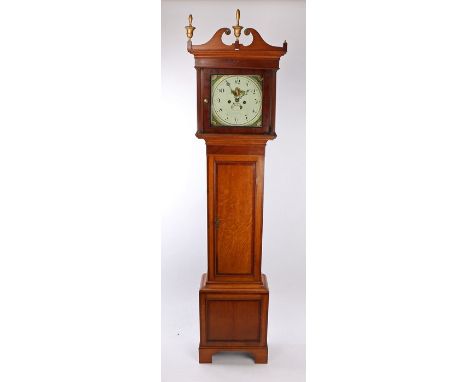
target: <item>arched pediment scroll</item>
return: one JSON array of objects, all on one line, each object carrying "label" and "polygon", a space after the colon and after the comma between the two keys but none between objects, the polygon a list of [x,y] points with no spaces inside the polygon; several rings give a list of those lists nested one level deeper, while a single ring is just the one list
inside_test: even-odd
[{"label": "arched pediment scroll", "polygon": [[215,50],[219,50],[228,49],[230,46],[223,43],[222,38],[223,34],[230,35],[231,33],[230,28],[219,28],[215,33],[210,40],[203,44],[199,45],[192,45],[191,40],[188,41],[188,45],[187,49],[190,53],[194,53],[194,50],[199,51]]},{"label": "arched pediment scroll", "polygon": [[260,56],[275,57],[279,58],[287,52],[287,44],[285,41],[282,47],[278,46],[273,46],[264,41],[259,32],[253,28],[247,28],[243,31],[245,35],[252,35],[252,42],[248,45],[244,45],[236,39],[235,42],[229,45],[225,44],[222,40],[223,34],[230,35],[232,31],[228,28],[220,28],[213,36],[210,40],[203,44],[197,45],[192,45],[191,39],[187,43],[187,50],[195,56],[198,57],[217,57],[224,56],[228,57],[241,55],[247,57],[256,57]]},{"label": "arched pediment scroll", "polygon": [[260,50],[284,50],[285,54],[287,50],[287,45],[286,41],[283,45],[283,47],[279,47],[273,46],[265,42],[265,41],[257,30],[253,28],[247,28],[243,31],[245,35],[252,35],[253,40],[252,41],[249,45],[245,46],[243,45],[244,48]]}]

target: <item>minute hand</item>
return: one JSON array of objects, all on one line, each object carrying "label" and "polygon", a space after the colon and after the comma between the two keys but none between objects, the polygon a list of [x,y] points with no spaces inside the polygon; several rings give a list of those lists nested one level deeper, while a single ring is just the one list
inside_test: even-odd
[{"label": "minute hand", "polygon": [[230,83],[228,82],[226,82],[226,84],[230,89],[230,90],[233,95],[237,95],[236,94],[235,90],[233,90]]}]

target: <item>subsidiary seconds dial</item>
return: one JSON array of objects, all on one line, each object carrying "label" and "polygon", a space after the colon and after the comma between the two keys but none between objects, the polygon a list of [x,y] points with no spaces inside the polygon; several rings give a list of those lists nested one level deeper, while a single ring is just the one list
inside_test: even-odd
[{"label": "subsidiary seconds dial", "polygon": [[262,77],[258,75],[211,75],[211,124],[214,126],[228,126],[259,127],[262,125]]}]

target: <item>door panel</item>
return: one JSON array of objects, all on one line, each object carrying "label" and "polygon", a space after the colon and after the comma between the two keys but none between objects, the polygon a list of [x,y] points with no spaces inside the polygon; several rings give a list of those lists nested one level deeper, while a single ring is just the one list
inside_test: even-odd
[{"label": "door panel", "polygon": [[222,162],[216,164],[215,205],[215,240],[216,262],[216,273],[220,275],[248,275],[253,274],[255,202],[255,172],[256,162]]}]

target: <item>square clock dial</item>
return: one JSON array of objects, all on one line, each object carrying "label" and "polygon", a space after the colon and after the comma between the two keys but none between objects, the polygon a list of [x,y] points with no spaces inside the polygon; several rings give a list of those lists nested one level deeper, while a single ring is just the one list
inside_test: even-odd
[{"label": "square clock dial", "polygon": [[211,126],[218,126],[262,127],[262,111],[263,79],[261,75],[211,75]]}]

